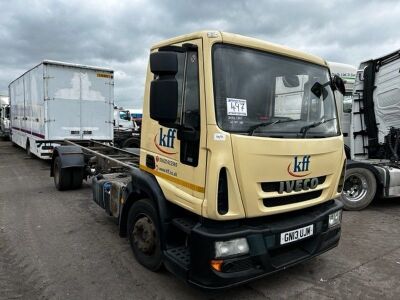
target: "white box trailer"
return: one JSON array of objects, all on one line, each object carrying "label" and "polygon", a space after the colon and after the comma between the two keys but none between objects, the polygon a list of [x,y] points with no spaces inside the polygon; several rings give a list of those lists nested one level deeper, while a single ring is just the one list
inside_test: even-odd
[{"label": "white box trailer", "polygon": [[113,70],[99,67],[95,67],[45,60],[9,84],[9,90],[11,109],[11,136],[12,142],[26,149],[29,154],[33,154],[41,158],[47,159],[51,157],[52,150],[58,141],[69,140],[87,141],[92,140],[112,142],[113,138],[113,123],[114,89]]}]

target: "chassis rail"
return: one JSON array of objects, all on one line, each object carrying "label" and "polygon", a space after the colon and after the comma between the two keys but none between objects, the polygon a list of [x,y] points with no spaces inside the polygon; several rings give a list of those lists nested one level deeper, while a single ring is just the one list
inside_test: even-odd
[{"label": "chassis rail", "polygon": [[104,144],[98,141],[90,140],[90,146],[84,146],[72,141],[68,140],[64,140],[62,143],[64,144],[76,146],[82,149],[84,153],[93,155],[104,159],[112,162],[122,167],[129,169],[136,169],[139,165],[139,153],[132,152],[112,146]]}]

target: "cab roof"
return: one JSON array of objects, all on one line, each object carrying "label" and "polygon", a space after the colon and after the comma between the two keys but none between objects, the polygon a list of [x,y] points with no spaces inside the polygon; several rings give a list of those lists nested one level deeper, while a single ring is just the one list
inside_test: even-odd
[{"label": "cab roof", "polygon": [[246,47],[277,54],[309,62],[327,67],[328,66],[325,60],[317,56],[310,54],[284,46],[254,38],[244,36],[236,34],[218,31],[200,31],[165,40],[154,45],[151,49],[154,50],[164,46],[180,43],[189,40],[201,38],[208,39],[211,43],[215,40],[229,44],[233,44]]}]

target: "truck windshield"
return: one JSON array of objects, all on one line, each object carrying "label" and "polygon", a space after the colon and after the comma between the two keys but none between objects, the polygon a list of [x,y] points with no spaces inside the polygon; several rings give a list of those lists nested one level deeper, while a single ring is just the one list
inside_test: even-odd
[{"label": "truck windshield", "polygon": [[[328,68],[303,61],[243,47],[224,44],[215,44],[213,48],[213,61],[214,93],[218,126],[225,131],[260,136],[298,138],[312,138],[336,136],[340,134],[336,113],[336,108],[333,93],[329,83],[330,79]],[[304,128],[307,128],[307,134],[303,135]]]},{"label": "truck windshield", "polygon": [[131,116],[129,111],[121,111],[119,112],[120,118],[120,119],[124,120],[129,121],[131,120]]}]

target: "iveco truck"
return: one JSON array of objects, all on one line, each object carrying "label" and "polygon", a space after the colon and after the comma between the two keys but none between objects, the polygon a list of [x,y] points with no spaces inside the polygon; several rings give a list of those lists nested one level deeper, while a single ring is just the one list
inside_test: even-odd
[{"label": "iveco truck", "polygon": [[400,196],[400,75],[400,51],[396,51],[387,55],[361,63],[357,71],[353,92],[353,97],[351,113],[350,142],[350,154],[351,158],[348,162],[342,200],[346,209],[353,210],[359,210],[368,206],[375,197],[386,198]]},{"label": "iveco truck", "polygon": [[64,190],[79,187],[79,180],[91,179],[94,201],[117,221],[120,235],[128,237],[135,257],[144,266],[155,272],[163,266],[193,285],[208,289],[225,288],[248,282],[315,257],[337,246],[340,238],[342,203],[337,200],[342,190],[346,160],[334,96],[334,89],[344,90],[343,80],[336,76],[332,78],[326,61],[318,57],[285,47],[251,38],[216,31],[189,34],[164,41],[151,48],[144,95],[142,130],[140,148],[127,151],[95,142],[88,146],[82,146],[77,142],[67,140],[64,145],[53,150],[51,175],[58,190]]},{"label": "iveco truck", "polygon": [[11,118],[12,142],[25,149],[28,155],[34,155],[43,159],[51,159],[53,148],[57,143],[66,139],[86,141],[93,139],[106,142],[113,142],[113,116],[114,98],[113,71],[109,69],[54,61],[45,60],[19,77],[9,84],[9,90],[11,109]]}]

